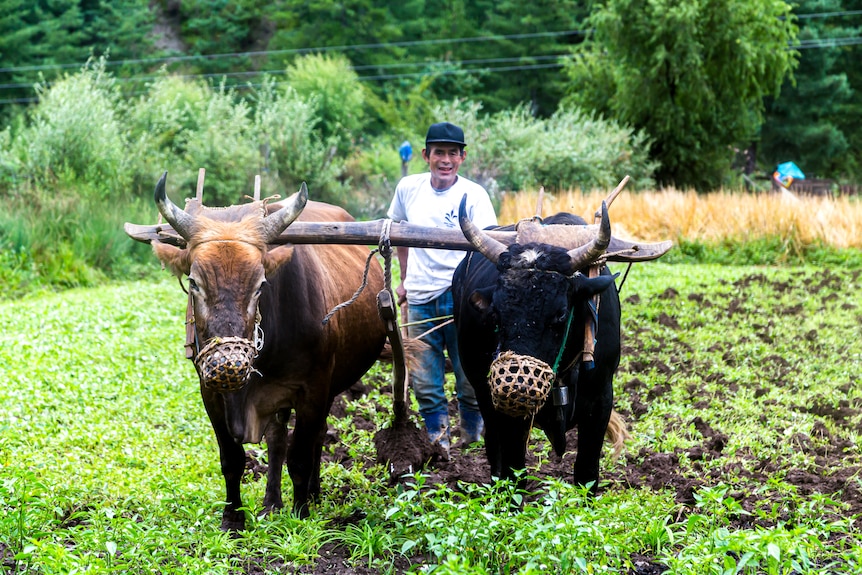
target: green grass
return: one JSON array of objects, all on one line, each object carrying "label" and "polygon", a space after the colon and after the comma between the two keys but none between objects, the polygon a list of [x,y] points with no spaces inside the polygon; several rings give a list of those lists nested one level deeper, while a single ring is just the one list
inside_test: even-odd
[{"label": "green grass", "polygon": [[[183,358],[184,295],[171,277],[37,295],[0,303],[0,567],[12,573],[284,573],[317,561],[322,547],[342,546],[350,564],[382,573],[399,571],[405,556],[417,564],[412,570],[439,573],[628,573],[636,552],[666,564],[674,574],[735,573],[858,573],[862,568],[862,547],[858,526],[832,494],[802,494],[786,476],[787,469],[817,470],[816,456],[793,443],[817,422],[847,441],[847,466],[859,466],[859,412],[843,424],[802,409],[817,402],[860,407],[862,281],[842,272],[832,287],[818,284],[825,270],[811,267],[777,268],[653,264],[635,265],[623,288],[623,332],[627,344],[642,338],[643,353],[625,356],[615,383],[619,409],[630,414],[633,398],[622,390],[637,377],[647,392],[665,384],[669,390],[648,402],[648,412],[630,422],[633,436],[621,461],[603,460],[604,490],[594,499],[565,481],[549,479],[536,483],[536,493],[520,493],[509,484],[463,485],[455,491],[418,475],[407,485],[390,487],[383,469],[374,463],[373,431],[351,427],[349,418],[329,420],[352,464],[326,463],[322,469],[323,498],[304,522],[285,512],[258,519],[265,481],[244,482],[249,528],[235,538],[219,531],[223,485],[214,437],[201,403],[193,365]],[[651,453],[672,453],[700,442],[690,422],[697,415],[729,437],[721,460],[694,463],[680,450],[680,474],[705,480],[689,506],[678,504],[673,490],[625,486],[620,471]],[[781,471],[757,486],[721,467],[730,462],[777,461]],[[380,427],[391,415],[373,409],[382,398],[378,389],[347,407]],[[708,307],[686,296],[694,292],[717,302],[739,299],[740,313],[728,317],[725,306]],[[755,274],[791,284],[783,293],[773,290],[770,282],[738,282]],[[782,356],[790,366],[778,387],[772,355]],[[661,361],[668,369],[634,370],[634,362]],[[739,518],[747,514],[769,526],[739,527]],[[376,365],[367,382],[386,381],[386,368]],[[691,398],[692,385],[706,386],[710,397]],[[677,330],[659,324],[663,312],[679,322]],[[742,507],[739,492],[754,494],[759,502]],[[539,432],[534,432],[534,450],[547,453]],[[284,479],[285,501],[291,500],[290,480]],[[672,287],[681,295],[668,299],[665,291]],[[793,306],[802,306],[800,315],[786,313]]]},{"label": "green grass", "polygon": [[109,279],[136,278],[152,276],[157,267],[152,265],[151,249],[147,245],[129,240],[123,229],[123,222],[154,222],[158,212],[151,203],[132,199],[112,200],[90,199],[85,195],[60,189],[50,193],[40,192],[3,199],[4,209],[0,217],[0,300],[20,297],[37,292],[98,285]]}]

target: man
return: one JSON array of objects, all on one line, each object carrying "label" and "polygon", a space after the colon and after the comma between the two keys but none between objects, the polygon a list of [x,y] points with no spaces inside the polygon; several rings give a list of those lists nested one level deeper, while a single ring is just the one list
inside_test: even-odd
[{"label": "man", "polygon": [[[429,172],[403,177],[398,185],[388,213],[389,219],[430,227],[459,229],[458,214],[461,198],[467,194],[467,216],[480,228],[497,224],[496,216],[487,191],[478,184],[458,175],[458,171],[466,156],[464,133],[460,127],[444,122],[431,125],[428,130],[422,156],[429,167]],[[463,445],[478,441],[484,428],[475,393],[465,376],[459,360],[455,326],[451,323],[422,337],[428,348],[417,356],[417,366],[410,373],[414,391],[430,440],[448,451],[450,444],[450,430],[447,398],[444,390],[445,370],[444,348],[453,366],[460,414],[460,437]],[[408,301],[408,335],[414,338],[445,322],[452,313],[451,283],[454,271],[464,256],[462,251],[398,247],[397,251],[401,272],[401,284],[396,288],[399,304]]]}]

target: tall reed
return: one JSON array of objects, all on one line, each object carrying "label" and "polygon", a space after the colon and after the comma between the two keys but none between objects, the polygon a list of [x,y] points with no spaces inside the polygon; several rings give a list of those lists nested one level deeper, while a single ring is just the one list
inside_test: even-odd
[{"label": "tall reed", "polygon": [[[787,245],[787,249],[801,249],[816,245],[840,249],[862,249],[862,199],[848,196],[833,198],[795,196],[789,192],[762,194],[723,191],[706,194],[667,189],[653,192],[622,192],[613,203],[609,211],[614,235],[650,241],[671,239],[677,242],[696,242],[706,244],[732,243],[737,244],[760,240],[779,239]],[[561,210],[580,215],[592,223],[594,213],[608,193],[569,191],[544,197],[542,213],[547,216]],[[535,214],[538,194],[534,191],[506,195],[500,205],[500,223],[510,223]]]}]

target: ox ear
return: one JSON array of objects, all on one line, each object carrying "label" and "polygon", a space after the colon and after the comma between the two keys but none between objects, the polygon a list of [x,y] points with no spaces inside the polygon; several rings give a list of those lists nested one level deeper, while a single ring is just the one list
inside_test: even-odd
[{"label": "ox ear", "polygon": [[484,314],[488,312],[492,301],[493,287],[478,289],[472,292],[469,297],[469,302],[474,309]]},{"label": "ox ear", "polygon": [[281,245],[267,251],[264,255],[263,260],[265,274],[268,278],[272,274],[282,265],[289,262],[292,258],[294,250],[294,245]]},{"label": "ox ear", "polygon": [[156,241],[152,242],[152,250],[156,256],[172,273],[178,277],[189,274],[191,262],[189,256],[189,251],[172,245]]},{"label": "ox ear", "polygon": [[580,296],[589,297],[603,292],[613,285],[616,275],[602,275],[594,278],[590,278],[582,274],[576,274],[573,278],[575,293]]}]

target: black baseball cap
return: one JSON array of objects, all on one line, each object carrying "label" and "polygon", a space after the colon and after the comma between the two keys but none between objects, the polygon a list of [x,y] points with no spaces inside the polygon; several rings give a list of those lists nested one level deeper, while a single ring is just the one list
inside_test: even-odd
[{"label": "black baseball cap", "polygon": [[442,122],[431,125],[428,130],[426,137],[426,145],[430,143],[454,143],[462,146],[466,146],[463,130],[459,127],[448,122]]}]

